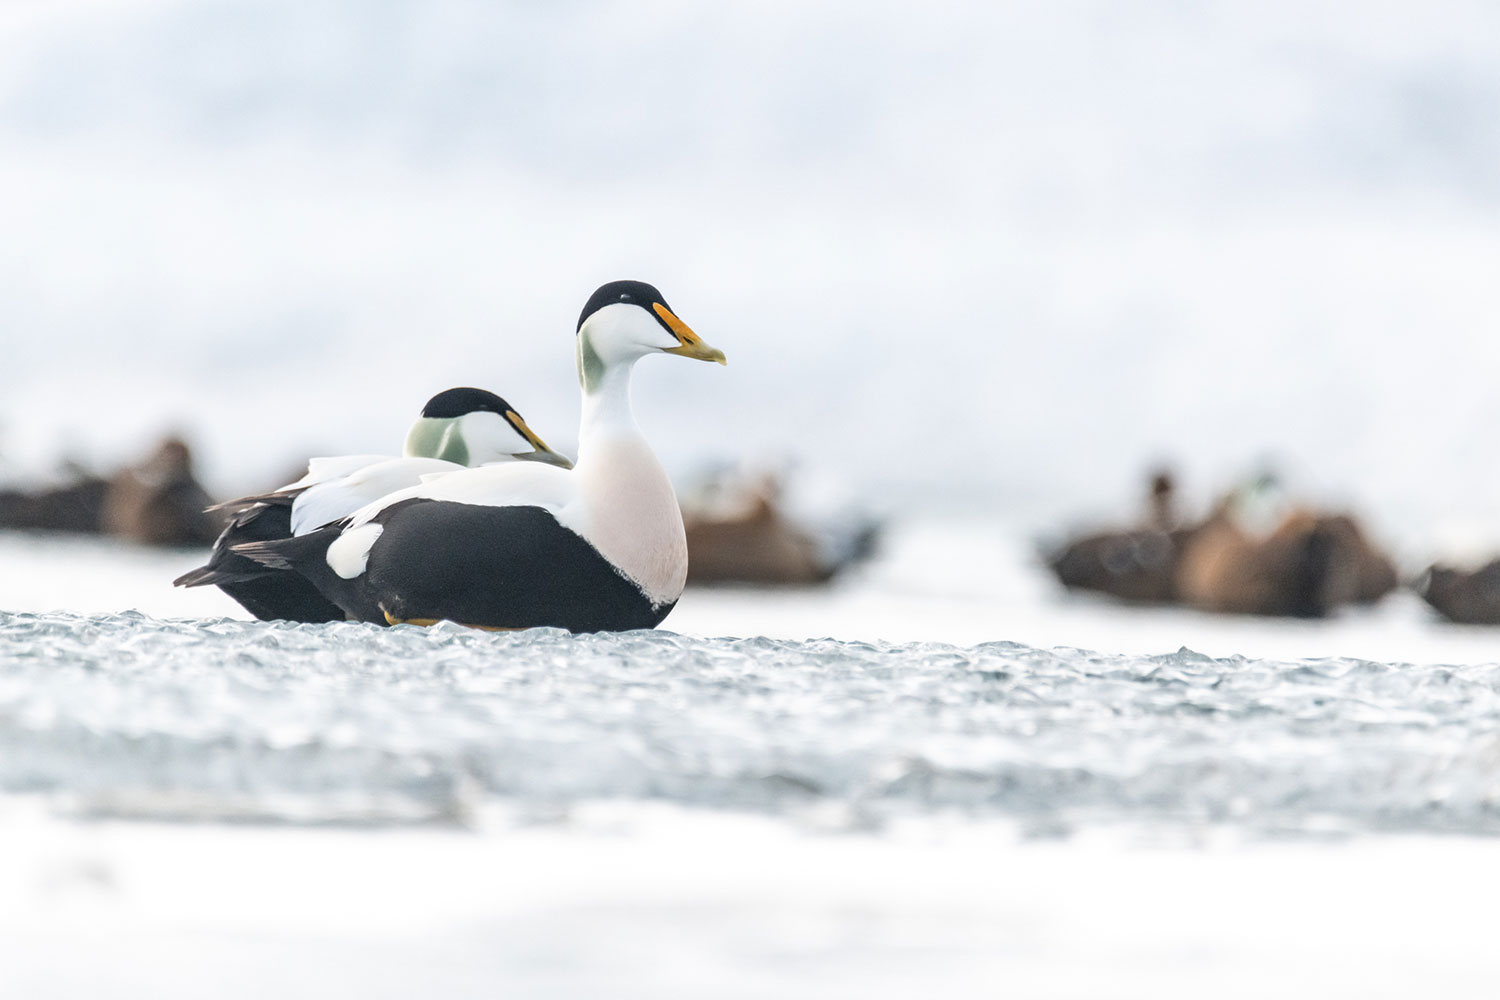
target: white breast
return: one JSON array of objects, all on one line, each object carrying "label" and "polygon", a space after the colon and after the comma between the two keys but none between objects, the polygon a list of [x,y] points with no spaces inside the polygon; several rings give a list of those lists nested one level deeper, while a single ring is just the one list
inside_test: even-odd
[{"label": "white breast", "polygon": [[610,562],[641,588],[647,597],[657,606],[677,600],[684,588],[688,562],[685,535],[679,504],[667,475],[643,438],[632,433],[593,443],[586,457],[582,454],[574,474],[578,483],[578,497],[559,513],[559,521],[580,534]]}]

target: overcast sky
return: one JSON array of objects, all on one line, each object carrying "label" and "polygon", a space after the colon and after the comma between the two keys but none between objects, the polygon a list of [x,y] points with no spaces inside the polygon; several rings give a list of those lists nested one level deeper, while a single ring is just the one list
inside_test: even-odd
[{"label": "overcast sky", "polygon": [[730,357],[728,369],[650,358],[639,370],[637,412],[669,466],[682,472],[716,459],[786,457],[894,503],[981,503],[1038,520],[1117,508],[1150,461],[1173,458],[1201,494],[1274,455],[1306,492],[1358,503],[1391,533],[1416,538],[1440,520],[1500,518],[1500,464],[1491,460],[1500,392],[1500,8],[1477,2],[1386,3],[1351,16],[1347,3],[588,3],[141,0],[112,4],[29,0],[0,11],[0,452],[13,468],[35,468],[63,447],[104,460],[141,450],[166,427],[188,430],[217,489],[253,489],[309,453],[393,449],[426,396],[451,384],[481,384],[510,398],[549,442],[568,447],[577,429],[572,323],[594,285],[621,276],[656,282],[686,321]]}]

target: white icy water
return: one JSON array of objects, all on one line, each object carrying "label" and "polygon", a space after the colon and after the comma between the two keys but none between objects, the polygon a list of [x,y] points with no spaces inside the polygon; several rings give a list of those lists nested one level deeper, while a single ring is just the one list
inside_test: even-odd
[{"label": "white icy water", "polygon": [[1395,831],[1492,834],[1500,829],[1500,665],[1430,666],[1349,659],[1279,660],[1214,659],[1187,650],[1143,658],[997,642],[974,645],[686,637],[666,630],[581,636],[543,629],[498,636],[454,626],[386,629],[361,623],[310,626],[226,621],[163,621],[131,613],[109,616],[4,613],[0,627],[0,790],[42,795],[79,815],[323,823],[462,822],[493,804],[543,815],[591,800],[661,801],[879,827],[889,818],[951,810],[1056,835],[1095,825],[1229,825],[1253,834]]},{"label": "white icy water", "polygon": [[[828,591],[690,590],[664,631],[577,637],[545,630],[503,636],[451,627],[291,626],[228,618],[212,594],[172,591],[166,581],[202,554],[149,552],[101,543],[0,535],[0,819],[8,848],[0,865],[0,937],[11,949],[0,972],[7,995],[173,997],[358,996],[897,997],[924,991],[1054,997],[1491,995],[1496,970],[1485,907],[1500,860],[1500,667],[1490,631],[1441,625],[1406,598],[1334,622],[1285,624],[1119,609],[1054,593],[1003,524],[937,522],[900,527],[877,562]],[[1049,634],[1094,635],[1098,650],[1047,646]],[[1178,648],[1185,634],[1209,644],[1213,655]],[[1372,656],[1381,644],[1413,656]]]}]

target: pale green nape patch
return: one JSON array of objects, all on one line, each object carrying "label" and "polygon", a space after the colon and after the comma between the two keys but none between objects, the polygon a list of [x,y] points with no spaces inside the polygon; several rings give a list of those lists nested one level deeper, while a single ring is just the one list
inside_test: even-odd
[{"label": "pale green nape patch", "polygon": [[454,420],[451,424],[443,439],[441,449],[434,457],[465,466],[469,464],[469,450],[460,430],[458,421]]},{"label": "pale green nape patch", "polygon": [[605,365],[593,346],[587,330],[581,330],[578,335],[577,353],[580,384],[587,391],[591,391],[602,382]]},{"label": "pale green nape patch", "polygon": [[458,420],[450,418],[421,418],[412,427],[408,434],[405,445],[405,453],[409,456],[441,459],[463,465],[468,465],[469,451],[460,431]]}]

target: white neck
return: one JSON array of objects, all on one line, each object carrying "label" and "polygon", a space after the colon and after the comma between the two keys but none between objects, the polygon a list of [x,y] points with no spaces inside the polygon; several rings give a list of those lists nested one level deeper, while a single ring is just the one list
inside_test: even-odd
[{"label": "white neck", "polygon": [[622,436],[641,436],[633,413],[630,384],[635,359],[608,366],[593,387],[584,386],[580,422],[579,463],[584,462],[592,447]]},{"label": "white neck", "polygon": [[608,364],[591,386],[584,386],[581,417],[578,460],[573,473],[579,485],[576,529],[657,605],[677,600],[686,579],[687,551],[680,509],[669,479],[636,424],[630,400],[630,379],[635,359]]}]

